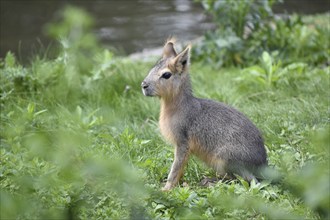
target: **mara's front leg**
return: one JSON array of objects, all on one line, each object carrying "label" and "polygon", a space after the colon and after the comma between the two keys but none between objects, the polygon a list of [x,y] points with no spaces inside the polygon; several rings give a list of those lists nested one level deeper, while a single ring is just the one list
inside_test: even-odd
[{"label": "mara's front leg", "polygon": [[183,173],[184,169],[185,166],[189,157],[189,150],[187,145],[183,144],[183,145],[176,146],[175,150],[174,161],[173,163],[165,185],[162,189],[162,191],[167,191],[173,188],[179,181]]}]

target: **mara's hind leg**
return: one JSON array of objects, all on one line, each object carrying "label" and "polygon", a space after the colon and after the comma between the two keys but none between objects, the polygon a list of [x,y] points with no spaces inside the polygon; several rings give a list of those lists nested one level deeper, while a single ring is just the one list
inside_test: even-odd
[{"label": "mara's hind leg", "polygon": [[201,180],[200,185],[203,186],[208,186],[213,185],[217,182],[222,181],[227,181],[235,179],[235,176],[234,176],[226,171],[226,162],[223,160],[217,158],[213,158],[212,160],[207,161],[210,166],[216,171],[216,177],[212,177],[212,178],[205,177]]},{"label": "mara's hind leg", "polygon": [[258,182],[257,178],[255,176],[252,171],[246,168],[247,167],[243,165],[228,163],[226,169],[228,173],[233,175],[237,175],[241,177],[246,181],[250,183],[253,179],[256,182]]},{"label": "mara's hind leg", "polygon": [[208,187],[214,185],[218,182],[220,181],[222,182],[226,181],[230,181],[236,179],[233,175],[226,173],[222,175],[219,175],[218,172],[216,177],[211,177],[211,178],[204,176],[205,177],[201,180],[200,185],[206,187]]},{"label": "mara's hind leg", "polygon": [[224,160],[220,159],[215,159],[212,164],[212,166],[215,170],[217,172],[217,176],[219,180],[231,180],[235,179],[235,175],[234,177],[230,172],[228,172],[226,168],[227,164]]},{"label": "mara's hind leg", "polygon": [[247,170],[242,170],[244,171],[240,171],[242,172],[238,174],[246,181],[250,183],[253,179],[257,184],[258,181],[256,177],[249,171]]}]

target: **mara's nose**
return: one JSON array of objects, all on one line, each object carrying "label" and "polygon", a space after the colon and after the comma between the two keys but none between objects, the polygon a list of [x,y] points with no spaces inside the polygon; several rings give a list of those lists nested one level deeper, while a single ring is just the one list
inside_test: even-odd
[{"label": "mara's nose", "polygon": [[144,81],[141,83],[141,87],[144,89],[148,88],[149,85]]}]

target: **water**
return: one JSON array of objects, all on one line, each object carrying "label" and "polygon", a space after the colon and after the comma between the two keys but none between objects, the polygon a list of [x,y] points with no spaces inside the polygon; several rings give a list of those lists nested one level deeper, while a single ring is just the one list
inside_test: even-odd
[{"label": "water", "polygon": [[[189,0],[111,0],[107,1],[103,0],[96,0],[92,1],[82,0],[78,1],[60,0],[0,0],[0,57],[2,57],[10,50],[19,56],[20,60],[25,61],[38,52],[42,46],[47,47],[51,41],[44,34],[43,26],[58,17],[58,11],[68,4],[80,7],[86,10],[95,18],[96,24],[94,31],[104,46],[104,47],[113,46],[120,50],[126,54],[161,45],[168,36],[173,35],[184,41],[195,39],[213,26],[210,20],[203,12],[201,5]],[[280,12],[286,11],[291,12],[313,13],[320,12],[329,11],[329,0],[287,0],[284,5],[275,6],[275,11]]]},{"label": "water", "polygon": [[58,16],[57,12],[67,4],[78,6],[88,11],[94,18],[96,22],[95,31],[96,34],[105,47],[109,45],[113,46],[127,54],[144,49],[162,45],[168,36],[173,35],[183,40],[191,40],[201,35],[212,26],[209,20],[203,13],[201,5],[189,0],[165,0],[161,1],[139,0],[119,0],[103,1],[99,0],[91,1],[66,1],[60,0],[54,1],[34,0],[30,1],[22,0],[1,0],[1,31],[0,56],[2,57],[9,50],[21,55],[21,59],[25,60],[25,56],[32,53],[37,53],[41,45],[47,46],[50,41],[43,33],[43,26],[53,20]]}]

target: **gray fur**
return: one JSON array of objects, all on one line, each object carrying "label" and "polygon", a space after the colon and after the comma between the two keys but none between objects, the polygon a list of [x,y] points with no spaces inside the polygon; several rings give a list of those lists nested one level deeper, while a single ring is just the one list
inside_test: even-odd
[{"label": "gray fur", "polygon": [[[142,83],[143,93],[147,96],[158,96],[161,100],[161,107],[160,126],[163,136],[175,145],[175,158],[165,186],[162,190],[169,190],[175,186],[181,177],[183,170],[190,154],[196,155],[222,175],[229,174],[238,174],[248,181],[254,179],[260,169],[267,165],[267,157],[262,137],[259,131],[253,123],[245,116],[237,110],[222,103],[210,100],[197,98],[193,96],[190,82],[190,76],[188,72],[189,60],[189,47],[178,55],[167,57],[166,54],[162,58],[149,73],[149,74]],[[172,77],[168,79],[161,78],[164,68],[166,72],[171,69]],[[172,46],[167,44],[166,47]]]}]

